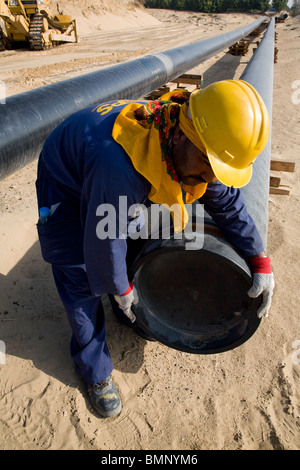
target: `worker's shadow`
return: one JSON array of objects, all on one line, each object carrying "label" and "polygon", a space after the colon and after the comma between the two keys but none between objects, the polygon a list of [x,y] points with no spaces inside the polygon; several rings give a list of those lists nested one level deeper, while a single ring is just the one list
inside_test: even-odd
[{"label": "worker's shadow", "polygon": [[[71,330],[53,280],[51,266],[43,261],[41,256],[39,242],[36,242],[7,275],[0,274],[1,289],[0,324],[0,340],[5,342],[7,359],[6,363],[9,364],[9,356],[19,357],[32,362],[36,368],[68,385],[81,388],[83,383],[75,371],[69,350],[71,335]],[[115,369],[127,373],[136,373],[140,368],[144,359],[144,348],[146,341],[129,327],[118,322],[113,313],[108,299],[105,295],[103,301],[105,311],[106,323],[106,339]]]}]

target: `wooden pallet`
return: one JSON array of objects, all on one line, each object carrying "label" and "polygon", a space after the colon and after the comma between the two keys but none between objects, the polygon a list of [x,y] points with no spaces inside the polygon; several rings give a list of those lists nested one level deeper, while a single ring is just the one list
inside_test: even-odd
[{"label": "wooden pallet", "polygon": [[192,74],[182,74],[182,75],[172,80],[171,79],[171,83],[176,83],[177,87],[180,87],[180,84],[187,84],[194,85],[197,87],[195,88],[200,88],[203,84],[203,77],[202,75]]},{"label": "wooden pallet", "polygon": [[[170,81],[170,83],[176,83],[178,89],[186,89],[186,87],[184,86],[180,86],[180,84],[193,85],[197,88],[199,88],[204,85],[202,84],[204,83],[202,75],[194,74],[184,74]],[[170,87],[166,85],[165,85],[155,90],[154,90],[146,96],[145,95],[144,99],[153,100],[159,99],[161,96],[170,91]]]},{"label": "wooden pallet", "polygon": [[247,38],[245,38],[243,39],[229,47],[229,51],[228,52],[233,55],[246,55],[249,49],[249,44],[250,40]]},{"label": "wooden pallet", "polygon": [[249,33],[248,37],[254,37],[258,36],[267,28],[269,21],[270,20],[265,20],[265,21],[250,33]]},{"label": "wooden pallet", "polygon": [[160,98],[161,96],[170,91],[170,87],[169,87],[165,85],[161,87],[155,90],[154,90],[146,96],[145,95],[144,99],[151,100],[156,100]]},{"label": "wooden pallet", "polygon": [[256,37],[260,35],[261,31],[260,27],[257,28],[250,33],[249,34],[248,36],[252,37]]},{"label": "wooden pallet", "polygon": [[[288,186],[286,185],[282,185],[281,182],[281,178],[276,176],[270,176],[270,184],[269,193],[271,194],[288,195],[290,194],[290,190]],[[291,162],[271,160],[270,170],[273,171],[295,172],[295,162]]]},{"label": "wooden pallet", "polygon": [[295,170],[295,162],[290,162],[275,160],[271,160],[271,164],[270,169],[276,171],[294,172]]}]

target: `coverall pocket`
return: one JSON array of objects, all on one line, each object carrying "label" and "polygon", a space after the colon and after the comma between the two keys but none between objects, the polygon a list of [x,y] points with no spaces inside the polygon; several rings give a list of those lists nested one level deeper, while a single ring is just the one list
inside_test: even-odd
[{"label": "coverall pocket", "polygon": [[48,217],[45,223],[37,222],[37,228],[43,259],[52,264],[58,264],[62,265],[69,264],[80,264],[84,263],[83,252],[83,231],[80,224],[78,214],[74,211],[74,207],[68,207],[66,203],[61,203],[52,216]]}]

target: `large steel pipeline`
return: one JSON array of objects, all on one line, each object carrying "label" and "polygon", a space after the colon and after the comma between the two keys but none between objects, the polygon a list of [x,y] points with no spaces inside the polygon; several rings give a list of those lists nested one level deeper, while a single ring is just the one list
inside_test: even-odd
[{"label": "large steel pipeline", "polygon": [[138,99],[204,61],[238,41],[249,34],[266,20],[265,16],[252,23],[233,31],[187,45],[151,55],[60,82],[16,95],[7,98],[5,104],[0,105],[0,180],[37,158],[44,141],[51,131],[62,121],[76,111],[90,105],[113,99]]},{"label": "large steel pipeline", "polygon": [[[134,309],[139,327],[146,335],[176,349],[191,353],[204,354],[219,353],[236,347],[248,340],[256,330],[260,323],[256,312],[262,300],[261,296],[257,299],[250,299],[247,292],[252,283],[251,270],[246,260],[228,241],[208,216],[204,223],[204,239],[200,235],[193,243],[200,248],[191,250],[188,247],[189,240],[150,240],[141,249],[130,267],[132,280],[138,291],[140,300]],[[271,135],[267,145],[254,164],[252,180],[242,190],[246,205],[257,226],[265,245],[267,241],[268,207]],[[272,101],[274,50],[274,19],[272,19],[264,36],[257,50],[240,78],[248,82],[258,90],[265,102],[272,120]]]},{"label": "large steel pipeline", "polygon": [[271,143],[272,119],[273,85],[273,72],[275,40],[275,19],[271,18],[268,27],[263,38],[240,78],[255,87],[262,97],[268,110],[270,119],[270,134],[266,147],[253,164],[253,174],[249,183],[241,189],[248,210],[256,224],[264,243],[265,249],[267,248],[268,220],[269,185],[270,175]]},{"label": "large steel pipeline", "polygon": [[[253,175],[249,183],[242,190],[245,201],[249,212],[253,218],[259,230],[263,240],[265,248],[267,247],[268,221],[269,184],[270,176],[271,140],[271,124],[270,127],[270,136],[266,147],[253,164]],[[273,80],[275,36],[275,19],[272,18],[263,39],[260,43],[252,58],[240,78],[246,81],[255,87],[262,97],[268,110],[270,118],[270,123],[272,123]]]}]

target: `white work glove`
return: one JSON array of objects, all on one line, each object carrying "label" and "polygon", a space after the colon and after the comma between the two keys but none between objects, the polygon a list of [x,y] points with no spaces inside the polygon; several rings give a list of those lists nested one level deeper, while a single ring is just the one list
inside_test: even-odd
[{"label": "white work glove", "polygon": [[122,295],[115,295],[114,297],[117,302],[124,313],[130,320],[132,323],[135,322],[136,318],[131,309],[133,303],[135,305],[137,304],[139,300],[136,288],[130,283],[129,284],[129,289]]},{"label": "white work glove", "polygon": [[270,308],[273,292],[275,285],[274,278],[273,274],[271,270],[271,263],[270,258],[266,257],[253,257],[250,259],[253,269],[253,282],[252,286],[248,292],[248,295],[252,298],[256,298],[262,294],[263,296],[263,301],[257,312],[257,318],[268,317],[268,312]]}]

